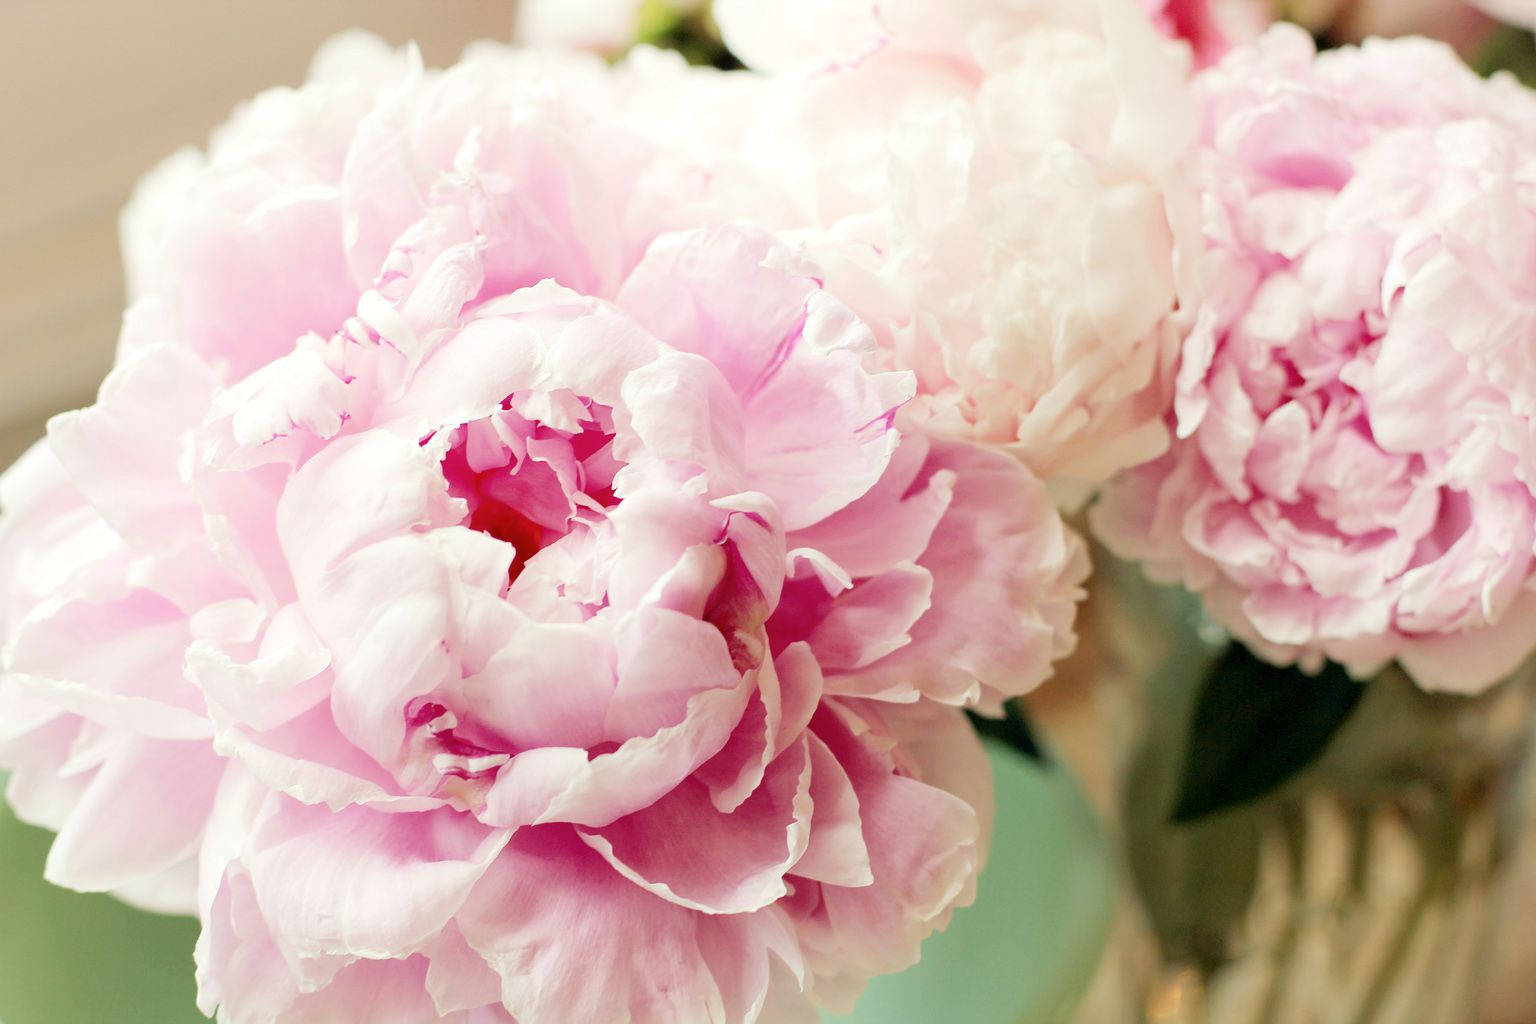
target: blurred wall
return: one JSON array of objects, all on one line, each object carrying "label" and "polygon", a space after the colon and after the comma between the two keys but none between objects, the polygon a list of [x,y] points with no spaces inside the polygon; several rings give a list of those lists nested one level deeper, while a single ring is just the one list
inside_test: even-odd
[{"label": "blurred wall", "polygon": [[398,44],[415,38],[429,63],[449,63],[473,37],[510,38],[514,16],[510,0],[0,0],[0,38],[7,42],[6,64],[0,75],[0,467],[6,464],[39,434],[47,415],[90,402],[110,362],[123,304],[115,219],[137,176],[183,144],[199,145],[237,102],[267,86],[299,83],[320,40],[341,29],[360,25]]}]

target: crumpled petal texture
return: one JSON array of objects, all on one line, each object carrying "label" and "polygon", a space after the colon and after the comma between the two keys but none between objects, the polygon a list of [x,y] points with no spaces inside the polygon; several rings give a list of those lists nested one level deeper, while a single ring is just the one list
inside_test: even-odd
[{"label": "crumpled petal texture", "polygon": [[482,46],[445,73],[351,37],[329,47],[308,86],[261,96],[218,133],[208,156],[180,156],[144,185],[125,223],[134,294],[117,364],[94,407],[54,419],[48,437],[0,480],[0,757],[19,813],[58,830],[50,877],[202,918],[197,967],[202,1009],[231,1024],[368,1021],[662,1024],[797,1019],[813,1004],[847,1008],[870,976],[914,963],[922,940],[972,897],[990,822],[990,774],[961,706],[989,708],[1040,683],[1069,648],[1087,557],[1039,481],[1007,455],[898,428],[913,375],[881,366],[876,337],[803,250],[745,223],[700,223],[691,154],[628,130],[624,111],[658,107],[685,83],[708,84],[651,53],[624,67]]},{"label": "crumpled petal texture", "polygon": [[1529,651],[1536,612],[1532,578],[1536,517],[1536,366],[1529,357],[1536,334],[1536,192],[1532,192],[1536,100],[1510,80],[1481,81],[1445,46],[1423,40],[1377,41],[1316,56],[1309,36],[1279,25],[1252,47],[1237,51],[1202,77],[1207,301],[1184,345],[1173,420],[1180,440],[1167,456],[1114,482],[1094,512],[1094,526],[1113,550],[1144,561],[1150,574],[1202,591],[1215,618],[1276,659],[1316,665],[1326,656],[1362,673],[1395,658],[1427,688],[1476,690],[1499,679]]},{"label": "crumpled petal texture", "polygon": [[[902,415],[935,435],[977,440],[1003,448],[1048,479],[1088,484],[1161,454],[1169,442],[1162,415],[1171,396],[1181,319],[1194,300],[1186,272],[1199,241],[1197,209],[1185,166],[1196,123],[1186,84],[1190,50],[1160,34],[1136,0],[963,0],[795,0],[787,4],[718,0],[713,9],[730,48],[751,66],[781,72],[758,102],[763,130],[739,132],[747,163],[772,169],[752,216],[796,234],[876,336],[891,367],[914,371],[919,394]],[[1196,5],[1176,4],[1161,12],[1170,36]]]}]

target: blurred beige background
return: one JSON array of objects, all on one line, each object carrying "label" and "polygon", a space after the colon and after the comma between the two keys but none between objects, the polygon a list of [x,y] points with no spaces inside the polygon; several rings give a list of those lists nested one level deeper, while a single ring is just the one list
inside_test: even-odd
[{"label": "blurred beige background", "polygon": [[340,29],[361,25],[398,44],[415,38],[432,64],[453,61],[467,40],[479,37],[509,38],[514,24],[510,0],[0,0],[0,33],[8,53],[0,87],[0,466],[8,462],[39,434],[48,414],[90,402],[111,358],[123,302],[115,219],[137,176],[183,144],[200,144],[237,102],[266,86],[299,83],[319,42]]}]

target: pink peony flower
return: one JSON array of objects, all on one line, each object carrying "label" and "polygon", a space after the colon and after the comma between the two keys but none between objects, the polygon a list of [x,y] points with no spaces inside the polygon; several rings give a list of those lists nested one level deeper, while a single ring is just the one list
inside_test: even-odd
[{"label": "pink peony flower", "polygon": [[989,707],[1040,682],[1067,649],[1087,560],[1040,483],[1004,455],[895,428],[912,376],[869,369],[873,337],[800,252],[751,225],[664,231],[699,218],[679,160],[628,129],[624,112],[692,78],[484,48],[447,73],[426,73],[364,41],[343,40],[324,55],[316,82],[259,98],[215,138],[209,158],[181,157],[142,188],[127,224],[135,293],[117,365],[93,407],[55,419],[47,439],[2,479],[0,753],[20,813],[61,830],[48,867],[54,881],[200,914],[199,1005],[225,1022],[593,1022],[799,1020],[812,1004],[847,1007],[868,977],[915,962],[921,940],[971,897],[989,826],[989,772],[960,705]]},{"label": "pink peony flower", "polygon": [[1412,38],[1315,55],[1310,37],[1294,26],[1276,26],[1254,47],[1237,51],[1202,77],[1207,300],[1185,345],[1173,418],[1180,439],[1168,455],[1113,482],[1094,512],[1094,526],[1114,551],[1145,562],[1149,574],[1202,592],[1214,617],[1275,659],[1316,665],[1325,655],[1363,674],[1394,657],[1426,687],[1472,690],[1497,681],[1531,649],[1536,623],[1532,578],[1536,515],[1536,378],[1529,352],[1536,337],[1536,298],[1530,283],[1536,251],[1536,194],[1531,187],[1536,98],[1507,77],[1483,82],[1442,45]]},{"label": "pink peony flower", "polygon": [[1171,392],[1186,246],[1199,238],[1183,162],[1194,124],[1185,93],[1187,52],[1155,34],[1144,12],[1128,0],[1049,0],[1041,3],[796,0],[789,14],[779,5],[719,0],[714,8],[729,47],[751,65],[784,71],[761,102],[771,148],[747,133],[747,162],[771,170],[753,214],[798,237],[880,340],[890,366],[915,371],[920,396],[903,414],[928,432],[1002,446],[1046,478],[1091,481],[1161,453],[1168,441],[1161,414]]}]

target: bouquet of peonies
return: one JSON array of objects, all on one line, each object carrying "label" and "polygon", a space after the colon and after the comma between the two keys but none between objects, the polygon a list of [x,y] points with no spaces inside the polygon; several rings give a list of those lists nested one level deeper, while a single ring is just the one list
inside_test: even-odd
[{"label": "bouquet of peonies", "polygon": [[[55,831],[47,879],[199,920],[198,1005],[228,1024],[779,1024],[852,1009],[869,979],[916,964],[925,939],[973,899],[993,828],[992,774],[978,734],[1039,685],[1070,652],[1090,570],[1085,524],[1110,552],[1202,597],[1204,617],[1275,668],[1246,673],[1274,694],[1339,676],[1335,715],[1245,800],[1281,786],[1346,723],[1360,689],[1395,664],[1426,690],[1481,693],[1513,674],[1536,646],[1536,99],[1508,74],[1482,79],[1446,44],[1413,37],[1330,50],[1249,0],[716,0],[712,6],[524,0],[525,36],[609,53],[682,31],[733,71],[644,46],[615,63],[575,50],[478,44],[446,71],[357,33],[327,43],[302,88],[264,93],[237,111],[202,153],[179,153],[145,178],[121,221],[130,297],[114,367],[93,407],[63,414],[0,481],[0,759],[16,814]],[[1504,0],[1491,13],[1531,21],[1530,5]],[[1212,776],[1196,744],[1188,777]]]}]

